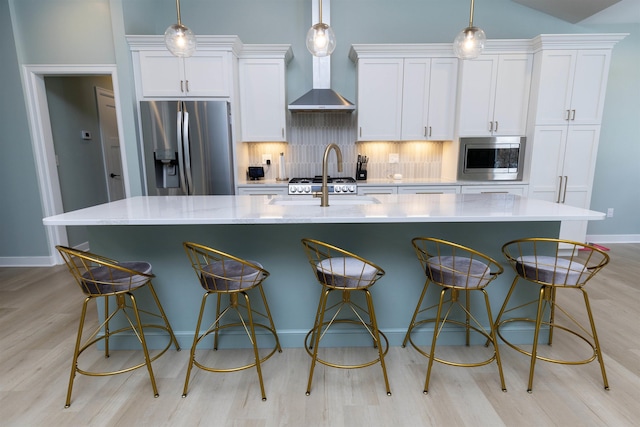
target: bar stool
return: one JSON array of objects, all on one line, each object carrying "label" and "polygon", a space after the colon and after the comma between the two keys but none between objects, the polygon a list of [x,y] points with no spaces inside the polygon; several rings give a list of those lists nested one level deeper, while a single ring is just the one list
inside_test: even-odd
[{"label": "bar stool", "polygon": [[[155,397],[159,396],[151,363],[165,353],[173,342],[178,352],[180,348],[151,281],[153,277],[151,264],[144,262],[119,262],[103,256],[58,245],[56,248],[65,262],[70,272],[86,297],[83,303],[78,330],[66,400],[65,408],[70,407],[73,384],[76,373],[91,376],[106,376],[128,372],[146,365]],[[132,332],[140,343],[144,354],[144,362],[112,371],[92,371],[81,369],[78,365],[79,356],[88,348],[99,342],[104,342],[105,358],[110,356],[109,342],[111,337],[126,332]],[[103,297],[104,301],[104,321],[83,341],[83,332],[87,308],[90,301]],[[145,338],[144,329],[155,328],[166,331],[170,338],[166,346],[154,356],[150,356]],[[156,305],[157,313],[139,308],[134,292],[146,287],[150,292]],[[163,324],[142,323],[140,313],[147,316],[162,319]],[[109,297],[114,297],[117,306],[110,312]],[[120,327],[119,320],[125,321],[124,326],[115,330],[109,328],[115,324]]]},{"label": "bar stool", "polygon": [[[271,357],[276,351],[282,351],[263,288],[262,283],[270,274],[258,262],[246,260],[197,243],[184,242],[183,245],[200,284],[205,290],[202,300],[194,336],[182,397],[186,397],[191,371],[194,365],[203,370],[210,372],[235,372],[256,366],[263,402],[267,400],[262,375],[261,364]],[[254,362],[245,365],[228,368],[219,368],[208,366],[198,361],[195,354],[198,344],[210,334],[214,334],[213,349],[217,351],[220,332],[226,329],[239,327],[244,330],[253,348]],[[272,335],[275,343],[273,348],[265,357],[260,357],[256,331],[256,327],[265,330]],[[215,320],[204,332],[200,332],[207,299],[212,294],[217,296]],[[264,313],[252,306],[248,290],[258,288],[263,303]],[[229,296],[229,302],[225,308],[221,309],[223,295]],[[267,320],[267,325],[254,321],[256,315]],[[222,321],[233,314],[237,316],[226,322]]]},{"label": "bar stool", "polygon": [[[450,366],[467,367],[478,367],[496,361],[502,390],[506,390],[499,350],[488,296],[485,287],[503,272],[503,267],[491,258],[477,251],[458,244],[434,238],[418,237],[412,239],[412,244],[426,277],[424,286],[403,342],[403,348],[409,342],[419,352],[429,360],[423,393],[427,394],[433,362],[436,361]],[[493,344],[493,354],[484,360],[465,363],[447,360],[436,356],[436,345],[443,328],[448,324],[464,327],[466,345],[470,346],[470,332],[475,332],[486,338],[487,342]],[[472,315],[470,307],[470,295],[472,291],[483,293],[488,321],[488,330]],[[413,329],[428,323],[434,323],[430,349],[426,351],[420,348],[412,339]],[[424,308],[422,306],[431,282],[441,288],[438,303]],[[417,320],[419,315],[436,309],[435,317]],[[452,317],[454,310],[464,314],[464,321]],[[464,294],[464,305],[460,302],[461,294]]]},{"label": "bar stool", "polygon": [[[332,245],[316,240],[304,238],[302,243],[314,276],[323,288],[318,307],[313,327],[307,334],[305,338],[305,349],[312,358],[306,395],[310,395],[311,387],[316,363],[320,363],[326,366],[345,369],[364,368],[380,362],[386,387],[387,395],[391,395],[384,357],[388,351],[388,341],[385,335],[378,329],[373,302],[369,288],[377,282],[385,273],[383,269],[367,260],[347,251]],[[338,324],[357,325],[364,328],[370,336],[377,351],[377,357],[372,360],[355,364],[348,364],[336,363],[322,359],[318,355],[319,347],[322,339],[331,327]],[[351,299],[352,292],[358,292],[363,293],[368,307],[364,308]],[[327,306],[329,296],[335,291],[341,293],[341,300],[333,305]],[[344,311],[351,312],[352,316],[339,315]],[[325,322],[325,317],[331,319]]]},{"label": "bar stool", "polygon": [[[609,390],[604,363],[587,292],[583,287],[611,260],[607,254],[595,246],[573,241],[549,238],[527,238],[511,241],[503,245],[502,251],[515,271],[516,275],[496,320],[497,333],[506,344],[531,358],[527,391],[531,394],[536,360],[572,365],[585,364],[598,358],[605,390]],[[538,353],[542,324],[548,332],[547,343],[551,346],[556,328],[578,338],[578,342],[585,342],[591,347],[591,356],[584,359],[572,360],[562,359],[560,354],[549,358]],[[562,289],[578,291],[582,294],[589,323],[588,329],[557,302],[556,296],[557,291]],[[514,344],[505,338],[504,326],[516,322],[534,323],[534,334],[530,352],[521,345]],[[507,308],[516,286],[521,283],[526,286],[539,285],[539,291],[533,300],[523,303],[517,301],[515,307]],[[534,304],[537,306],[535,318],[525,317],[527,312],[520,311],[520,317],[503,319],[504,315]],[[557,316],[558,312],[564,315],[562,320]]]}]

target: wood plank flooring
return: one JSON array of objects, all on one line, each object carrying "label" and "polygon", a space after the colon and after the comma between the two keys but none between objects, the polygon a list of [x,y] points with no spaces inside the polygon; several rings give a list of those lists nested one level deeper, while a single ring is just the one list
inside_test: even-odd
[{"label": "wood plank flooring", "polygon": [[[538,362],[536,369],[533,394],[526,393],[529,359],[505,345],[501,346],[507,393],[501,392],[495,363],[479,368],[467,369],[434,364],[429,395],[422,394],[427,361],[412,348],[391,347],[386,360],[393,395],[387,397],[379,365],[357,370],[343,370],[317,366],[311,396],[304,395],[310,359],[304,350],[287,348],[262,365],[268,401],[262,402],[256,374],[253,369],[231,374],[213,374],[195,369],[187,398],[181,398],[189,352],[170,350],[153,364],[161,396],[155,399],[145,370],[102,378],[80,376],[76,378],[71,408],[63,408],[82,296],[63,266],[48,268],[0,268],[0,426],[236,426],[240,427],[303,426],[630,426],[640,424],[640,281],[640,244],[611,244],[612,261],[588,287],[602,346],[611,390],[604,391],[598,364],[571,366]],[[109,359],[110,364],[136,356],[137,352],[120,351]],[[567,298],[564,306],[580,308],[581,299]],[[216,356],[233,360],[237,353],[219,350]],[[570,346],[555,341],[554,350],[571,351]],[[96,364],[105,363],[100,352],[90,353]],[[445,350],[454,353],[465,351],[464,347],[450,347]],[[335,351],[348,353],[359,350],[348,348]]]}]

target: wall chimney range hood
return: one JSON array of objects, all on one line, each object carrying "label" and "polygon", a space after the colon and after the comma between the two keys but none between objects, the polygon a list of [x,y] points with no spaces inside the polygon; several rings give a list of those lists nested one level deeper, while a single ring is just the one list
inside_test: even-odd
[{"label": "wall chimney range hood", "polygon": [[[331,55],[323,57],[312,56],[313,66],[313,84],[312,89],[290,104],[288,108],[292,113],[299,112],[343,112],[350,113],[355,110],[355,105],[351,102],[330,88],[330,64]],[[323,22],[330,24],[330,0],[323,0]],[[319,17],[319,6],[317,1],[312,0],[312,23],[318,22]]]}]

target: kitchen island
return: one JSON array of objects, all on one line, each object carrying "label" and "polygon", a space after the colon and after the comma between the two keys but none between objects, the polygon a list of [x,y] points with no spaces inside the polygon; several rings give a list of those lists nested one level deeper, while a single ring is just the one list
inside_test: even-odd
[{"label": "kitchen island", "polygon": [[[424,275],[411,245],[411,238],[419,236],[439,237],[470,246],[487,254],[507,267],[500,250],[503,243],[521,237],[558,237],[561,221],[605,219],[603,213],[506,194],[401,194],[370,197],[337,195],[330,196],[328,207],[319,207],[320,200],[305,196],[177,196],[135,197],[45,218],[43,222],[48,226],[88,226],[91,251],[122,260],[144,259],[152,263],[156,277],[154,284],[180,343],[185,348],[190,348],[201,298],[203,292],[182,248],[182,241],[198,242],[244,258],[258,261],[271,273],[264,286],[281,342],[284,347],[302,347],[305,334],[312,327],[320,289],[309,266],[300,241],[302,237],[314,238],[334,244],[370,260],[383,268],[387,273],[372,289],[379,327],[387,336],[391,345],[400,345],[424,282]],[[499,310],[514,274],[506,267],[505,273],[487,288],[495,311]],[[366,335],[346,332],[326,337],[334,345],[369,345]],[[443,332],[442,342],[458,343],[459,331]],[[527,331],[509,331],[515,343],[526,338]],[[130,347],[124,341],[121,348]]]}]

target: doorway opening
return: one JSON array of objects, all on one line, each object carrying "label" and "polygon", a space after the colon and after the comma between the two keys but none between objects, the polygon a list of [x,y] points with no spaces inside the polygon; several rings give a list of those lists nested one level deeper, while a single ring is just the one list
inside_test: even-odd
[{"label": "doorway opening", "polygon": [[[114,136],[112,130],[110,138],[122,141],[121,112],[119,104],[117,75],[115,66],[78,66],[52,65],[50,66],[25,66],[24,73],[28,114],[44,216],[51,216],[65,212],[65,204],[54,140],[54,128],[47,93],[47,82],[49,78],[62,77],[101,76],[110,81],[113,88],[110,113],[116,114],[109,120],[115,120],[117,129]],[[102,150],[98,143],[105,138],[97,123],[96,130],[82,129],[72,129],[77,133],[76,137],[89,146],[93,143],[100,152],[100,167],[95,173],[100,175],[99,179],[104,182],[105,202],[109,200],[109,193],[104,177],[113,173],[122,182],[124,197],[128,196],[129,183],[127,169],[121,166],[126,165],[125,150],[119,150],[120,170],[106,172],[106,160]],[[59,244],[66,245],[72,243],[82,248],[82,244],[77,243],[83,237],[69,236],[67,227],[60,226],[56,227],[45,227],[49,244],[49,252],[52,264],[61,263],[54,246]],[[71,152],[82,147],[82,142],[72,141]],[[98,91],[91,93],[94,99],[93,108],[97,111],[96,95]],[[69,211],[78,207],[70,206]],[[72,169],[66,168],[65,173]],[[65,188],[64,194],[69,193]]]}]

